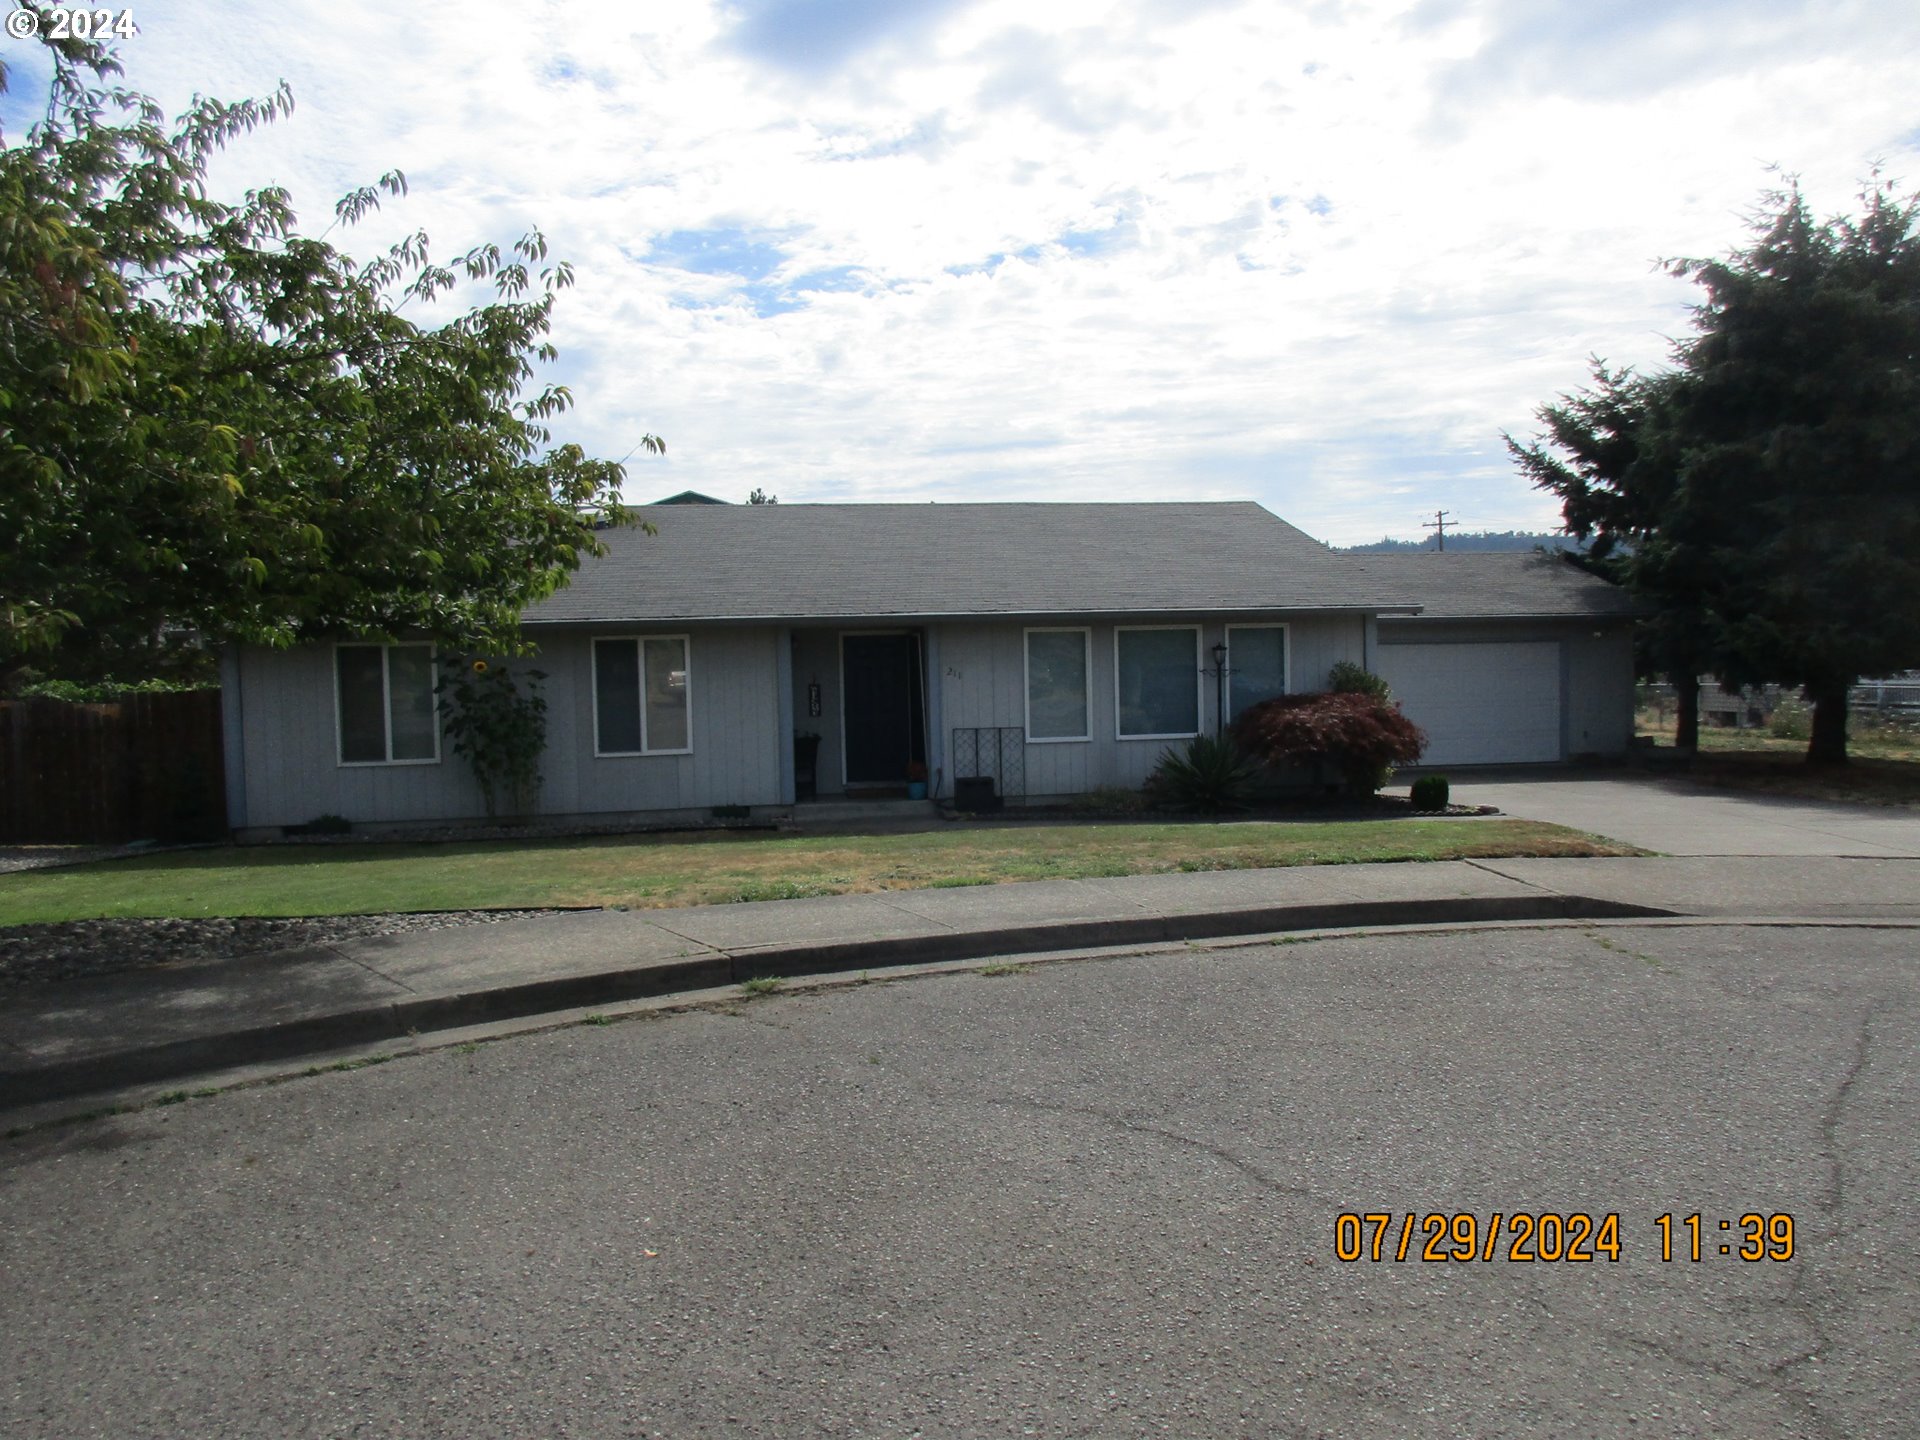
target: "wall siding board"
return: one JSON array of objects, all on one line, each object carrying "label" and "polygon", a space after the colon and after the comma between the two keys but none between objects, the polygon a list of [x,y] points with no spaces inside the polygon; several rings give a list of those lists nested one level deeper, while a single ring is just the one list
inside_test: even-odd
[{"label": "wall siding board", "polygon": [[1618,755],[1629,749],[1635,729],[1633,640],[1630,629],[1615,628],[1596,634],[1589,628],[1573,632],[1564,643],[1567,671],[1566,718],[1567,749],[1570,755]]},{"label": "wall siding board", "polygon": [[[779,732],[775,695],[777,630],[757,628],[691,630],[693,754],[597,758],[593,752],[591,646],[595,632],[563,632],[539,636],[540,650],[524,662],[547,672],[549,735],[537,812],[552,815],[779,804]],[[345,767],[338,765],[331,645],[279,652],[248,648],[238,656],[244,696],[246,827],[296,825],[327,813],[369,823],[481,818],[485,812],[478,785],[444,739],[437,764]]]},{"label": "wall siding board", "polygon": [[[793,664],[796,727],[821,735],[816,771],[816,792],[821,795],[843,793],[840,723],[840,675],[839,632],[830,628],[796,629]],[[815,718],[807,713],[807,687],[816,680],[821,687],[822,713]]]},{"label": "wall siding board", "polygon": [[[1090,628],[1092,633],[1090,677],[1090,741],[1027,744],[1024,751],[1028,796],[1073,795],[1104,787],[1138,788],[1154,770],[1164,752],[1181,741],[1118,739],[1114,694],[1114,622],[1062,618],[1032,628]],[[938,626],[944,712],[938,719],[949,736],[954,728],[1025,725],[1025,622],[1009,622],[950,622]],[[1301,616],[1276,613],[1232,617],[1230,624],[1288,624],[1292,662],[1288,678],[1291,691],[1323,688],[1326,672],[1337,659],[1359,660],[1366,629],[1360,616]],[[1199,666],[1211,666],[1210,647],[1224,638],[1225,617],[1201,621]],[[1217,689],[1212,676],[1195,676],[1202,689],[1202,733],[1213,733]],[[1191,624],[1189,617],[1144,616],[1124,624]]]}]

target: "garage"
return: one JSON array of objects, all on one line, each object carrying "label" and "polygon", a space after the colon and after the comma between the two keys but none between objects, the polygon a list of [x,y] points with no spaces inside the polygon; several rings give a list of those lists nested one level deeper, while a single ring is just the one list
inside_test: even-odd
[{"label": "garage", "polygon": [[1421,764],[1435,766],[1553,762],[1562,759],[1561,646],[1556,640],[1535,642],[1380,644],[1375,668],[1389,683],[1404,712],[1427,732],[1429,744]]}]

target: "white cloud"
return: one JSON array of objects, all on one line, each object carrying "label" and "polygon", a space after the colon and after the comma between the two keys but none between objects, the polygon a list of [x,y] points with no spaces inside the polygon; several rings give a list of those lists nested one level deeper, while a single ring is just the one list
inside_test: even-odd
[{"label": "white cloud", "polygon": [[[1014,3],[827,6],[816,3],[585,5],[226,2],[139,12],[146,34],[125,47],[129,81],[178,105],[193,91],[231,97],[292,80],[300,109],[223,160],[225,184],[286,180],[318,229],[335,194],[397,165],[415,192],[364,227],[356,246],[424,226],[443,252],[540,224],[581,279],[558,313],[562,368],[580,403],[564,433],[615,457],[650,429],[668,437],[672,458],[633,464],[635,499],[689,486],[736,498],[761,485],[788,499],[1249,496],[1336,542],[1408,533],[1437,505],[1487,528],[1549,525],[1553,510],[1514,477],[1498,437],[1583,376],[1586,355],[1653,364],[1684,325],[1689,289],[1653,269],[1655,256],[1724,251],[1776,163],[1801,176],[1821,209],[1841,209],[1875,159],[1912,170],[1918,123],[1909,97],[1916,22],[1891,2],[1755,8],[1728,0],[1619,7],[1461,0],[1312,7]],[[730,253],[753,275],[714,274]]]}]

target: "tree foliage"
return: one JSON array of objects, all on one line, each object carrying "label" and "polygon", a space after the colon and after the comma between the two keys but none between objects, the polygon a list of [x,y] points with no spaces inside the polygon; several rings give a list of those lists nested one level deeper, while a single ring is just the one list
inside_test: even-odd
[{"label": "tree foliage", "polygon": [[1356,692],[1281,695],[1252,705],[1234,722],[1230,733],[1240,748],[1256,760],[1271,765],[1299,764],[1322,765],[1338,773],[1349,792],[1366,796],[1384,785],[1395,765],[1416,763],[1426,746],[1426,734],[1393,703],[1378,696]]},{"label": "tree foliage", "polygon": [[1327,689],[1332,692],[1361,694],[1383,701],[1391,698],[1390,685],[1384,678],[1349,660],[1340,660],[1329,669]]},{"label": "tree foliage", "polygon": [[1747,248],[1717,260],[1673,260],[1668,269],[1699,284],[1706,298],[1693,311],[1694,334],[1675,346],[1673,368],[1646,377],[1594,364],[1594,386],[1538,412],[1547,433],[1527,447],[1508,441],[1524,473],[1560,498],[1568,529],[1655,608],[1654,649],[1677,679],[1709,669],[1731,683],[1775,681],[1802,685],[1816,705],[1810,759],[1844,760],[1847,687],[1857,678],[1920,665],[1920,235],[1920,202],[1878,181],[1863,194],[1861,215],[1817,223],[1797,187],[1767,197]]},{"label": "tree foliage", "polygon": [[[0,676],[27,663],[59,674],[137,665],[180,634],[281,646],[320,636],[426,634],[457,650],[514,650],[520,609],[561,585],[583,556],[600,551],[595,521],[619,518],[620,467],[553,440],[548,424],[572,401],[562,385],[532,386],[536,364],[555,356],[547,337],[556,296],[573,278],[536,230],[505,250],[487,243],[440,264],[419,232],[366,261],[299,231],[290,195],[269,185],[230,203],[209,196],[206,167],[227,141],[291,113],[290,91],[230,104],[201,99],[171,126],[151,99],[109,83],[120,67],[109,50],[82,41],[53,45],[54,73],[45,119],[0,152],[0,530]],[[397,170],[338,202],[333,228],[348,227],[407,188]],[[405,315],[477,293],[483,303],[435,325]]]}]

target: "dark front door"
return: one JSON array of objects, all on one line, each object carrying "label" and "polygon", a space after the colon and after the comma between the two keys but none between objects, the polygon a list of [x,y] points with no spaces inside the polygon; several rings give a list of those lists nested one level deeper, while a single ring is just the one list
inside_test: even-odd
[{"label": "dark front door", "polygon": [[842,637],[846,783],[901,785],[907,782],[909,766],[925,759],[917,634],[848,635]]}]

